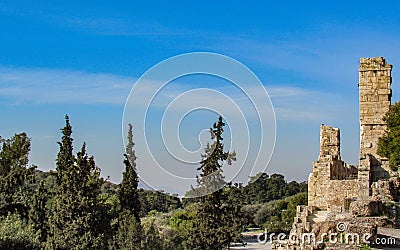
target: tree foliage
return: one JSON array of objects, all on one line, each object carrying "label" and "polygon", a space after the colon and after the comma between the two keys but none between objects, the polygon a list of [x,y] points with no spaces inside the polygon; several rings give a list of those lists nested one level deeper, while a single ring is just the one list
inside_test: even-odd
[{"label": "tree foliage", "polygon": [[46,189],[44,187],[44,180],[41,180],[31,200],[31,204],[29,212],[29,219],[32,223],[35,230],[40,233],[40,239],[43,243],[44,242],[46,241],[48,229],[47,218],[46,204],[48,200],[48,193]]},{"label": "tree foliage", "polygon": [[307,183],[305,182],[299,183],[295,181],[287,182],[282,174],[273,174],[270,176],[266,173],[260,173],[255,176],[250,178],[250,183],[243,188],[243,197],[245,197],[245,203],[250,204],[265,203],[273,200],[277,200],[294,195],[300,192],[307,192]]},{"label": "tree foliage", "polygon": [[189,233],[187,243],[190,249],[222,249],[226,247],[235,239],[240,238],[242,225],[233,220],[236,212],[240,211],[240,204],[236,203],[226,204],[223,203],[223,192],[222,187],[226,184],[222,172],[222,167],[223,163],[231,164],[235,159],[236,153],[224,152],[223,137],[222,138],[224,123],[221,116],[210,131],[213,144],[208,144],[202,157],[198,170],[201,170],[200,178],[198,178],[198,182],[199,186],[197,191],[200,196],[197,208],[197,217],[193,221],[193,226]]},{"label": "tree foliage", "polygon": [[273,200],[266,203],[262,204],[255,214],[254,218],[254,222],[257,226],[265,228],[270,232],[288,232],[290,229],[294,218],[296,214],[296,209],[298,205],[307,205],[307,193],[299,193],[297,194],[283,199],[277,200]]},{"label": "tree foliage", "polygon": [[22,219],[18,213],[13,214],[9,213],[0,223],[0,249],[21,250],[27,250],[42,249],[42,243],[40,237],[40,232],[36,231],[33,225]]},{"label": "tree foliage", "polygon": [[133,213],[128,210],[123,210],[119,215],[118,222],[118,226],[115,237],[112,244],[116,249],[136,250],[142,249],[142,228],[140,222]]},{"label": "tree foliage", "polygon": [[138,189],[138,191],[141,207],[140,214],[140,218],[145,216],[151,211],[155,211],[162,212],[166,213],[177,209],[182,208],[182,203],[180,199],[177,195],[172,195],[161,191],[155,190],[150,190]]},{"label": "tree foliage", "polygon": [[163,239],[161,238],[157,228],[155,225],[154,220],[150,220],[149,222],[145,224],[144,233],[144,235],[143,248],[147,250],[154,250],[165,249],[163,242]]},{"label": "tree foliage", "polygon": [[96,166],[94,157],[87,154],[85,142],[75,155],[73,146],[72,129],[68,116],[66,117],[56,161],[56,171],[43,172],[28,164],[30,140],[25,133],[16,134],[9,139],[0,139],[0,249],[178,249],[225,249],[231,242],[241,242],[241,233],[245,225],[266,226],[270,230],[285,230],[292,221],[298,204],[304,204],[307,200],[306,192],[307,183],[287,182],[282,175],[261,173],[253,177],[248,185],[226,183],[221,168],[235,161],[235,152],[224,152],[223,135],[224,123],[220,117],[210,130],[212,142],[207,145],[198,169],[201,173],[197,177],[198,186],[188,192],[197,198],[184,199],[185,207],[178,195],[171,195],[162,191],[138,189],[139,179],[136,166],[135,144],[133,140],[133,127],[129,125],[128,138],[123,161],[125,167],[121,183],[117,185],[100,177],[100,169]]},{"label": "tree foliage", "polygon": [[120,205],[120,212],[118,216],[118,227],[115,240],[118,249],[141,249],[141,241],[142,229],[140,223],[140,212],[141,208],[138,191],[138,185],[139,181],[136,168],[136,158],[134,148],[132,125],[129,123],[128,140],[126,148],[124,164],[125,165],[125,169],[118,193]]},{"label": "tree foliage", "polygon": [[391,170],[397,171],[398,167],[400,164],[400,102],[396,102],[396,103],[390,106],[389,111],[385,115],[383,119],[387,126],[387,133],[379,139],[377,152],[380,156],[385,157],[389,159]]},{"label": "tree foliage", "polygon": [[139,220],[140,208],[141,208],[140,203],[138,192],[137,190],[139,181],[136,168],[136,158],[134,148],[133,135],[132,130],[132,126],[133,125],[129,124],[128,139],[128,143],[126,148],[124,164],[125,165],[125,169],[119,191],[119,195],[121,210],[129,210],[135,216],[137,220]]},{"label": "tree foliage", "polygon": [[100,172],[99,168],[95,165],[94,157],[89,157],[86,152],[86,144],[84,143],[76,158],[73,154],[72,137],[71,139],[72,129],[67,115],[66,117],[66,124],[62,131],[63,135],[62,140],[59,144],[60,148],[57,160],[57,177],[58,185],[55,191],[54,208],[50,216],[48,247],[55,249],[100,249],[105,247],[106,243],[105,231],[109,228],[107,221],[102,221],[101,210],[101,205],[98,201],[98,196],[102,182],[99,176]]},{"label": "tree foliage", "polygon": [[19,134],[15,134],[11,139],[0,139],[0,215],[6,216],[10,212],[17,212],[25,219],[27,218],[29,209],[29,198],[31,195],[31,190],[29,189],[29,185],[34,179],[34,172],[35,168],[34,166],[28,167],[28,158],[30,150],[30,140],[24,132]]}]

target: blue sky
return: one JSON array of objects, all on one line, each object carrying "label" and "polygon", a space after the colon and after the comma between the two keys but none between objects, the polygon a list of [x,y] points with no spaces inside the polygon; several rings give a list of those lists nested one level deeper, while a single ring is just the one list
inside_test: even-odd
[{"label": "blue sky", "polygon": [[[268,173],[281,172],[291,180],[306,180],[319,153],[319,127],[322,123],[342,128],[342,158],[349,163],[357,163],[359,147],[358,94],[358,65],[360,57],[384,56],[393,66],[393,101],[398,100],[400,95],[399,78],[400,56],[400,5],[397,1],[381,3],[374,1],[345,1],[271,2],[249,1],[245,3],[208,1],[172,3],[159,2],[137,3],[130,1],[98,1],[94,2],[70,1],[14,1],[0,1],[0,135],[6,137],[25,130],[32,139],[31,163],[44,170],[54,169],[61,128],[64,124],[64,115],[69,114],[73,126],[76,150],[86,140],[89,153],[93,154],[105,177],[109,176],[112,181],[119,182],[121,178],[123,145],[121,133],[122,117],[125,101],[135,81],[148,69],[163,60],[184,53],[203,51],[224,54],[242,62],[258,76],[270,95],[277,116],[277,134],[275,152],[267,169]],[[197,149],[199,142],[193,139],[204,129],[210,126],[215,118],[211,113],[199,122],[195,116],[182,123],[194,128],[182,132],[188,147]],[[182,83],[178,83],[170,90],[174,92],[200,87],[223,87],[223,83],[188,78]],[[147,164],[146,160],[138,156],[138,164]],[[166,183],[163,188],[173,192]]]}]

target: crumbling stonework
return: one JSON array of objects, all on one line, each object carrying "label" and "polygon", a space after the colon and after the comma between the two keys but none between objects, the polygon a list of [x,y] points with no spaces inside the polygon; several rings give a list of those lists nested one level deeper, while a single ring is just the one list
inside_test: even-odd
[{"label": "crumbling stonework", "polygon": [[399,194],[400,186],[400,182],[399,178],[395,177],[393,177],[388,180],[380,180],[376,182],[374,182],[372,186],[373,200],[381,201],[384,202],[388,202],[392,201],[395,202],[399,202],[400,198],[400,192]]},{"label": "crumbling stonework", "polygon": [[[358,166],[349,165],[342,161],[340,154],[340,129],[322,125],[320,129],[320,153],[317,161],[313,162],[313,170],[309,177],[308,184],[308,206],[298,206],[296,215],[291,232],[299,237],[305,233],[311,233],[317,236],[332,231],[339,222],[345,222],[352,233],[360,233],[367,232],[376,237],[377,227],[400,227],[400,207],[396,204],[400,198],[400,180],[398,172],[393,172],[389,167],[388,159],[380,157],[377,153],[378,139],[386,134],[386,127],[383,118],[389,109],[391,102],[391,87],[392,80],[391,75],[392,65],[386,63],[385,59],[381,57],[374,58],[361,58],[359,68],[360,131],[360,157]],[[292,245],[290,249],[320,249],[324,247],[328,249],[358,249],[360,245],[349,248],[344,245],[330,245],[322,242],[319,246]]]},{"label": "crumbling stonework", "polygon": [[[340,129],[322,125],[320,133],[320,154],[317,161],[313,163],[313,171],[310,175],[309,180],[309,205],[318,207],[323,210],[332,210],[339,211],[345,208],[345,203],[350,199],[361,199],[368,200],[372,198],[372,183],[383,179],[387,179],[396,174],[390,171],[388,160],[380,157],[377,153],[377,149],[378,139],[386,133],[386,126],[383,120],[384,116],[389,109],[391,101],[391,84],[392,80],[391,75],[392,65],[386,63],[385,59],[381,57],[375,58],[360,58],[359,75],[360,119],[360,161],[358,167],[346,164],[341,160],[340,153]],[[336,180],[342,180],[339,184]]]},{"label": "crumbling stonework", "polygon": [[356,198],[358,195],[358,190],[357,169],[355,166],[346,164],[345,162],[341,160],[340,151],[340,129],[322,125],[320,131],[320,154],[317,161],[313,163],[313,172],[310,174],[308,182],[308,206],[314,206],[322,210],[331,210],[341,212],[345,206],[345,200]]},{"label": "crumbling stonework", "polygon": [[366,217],[377,216],[381,215],[383,210],[383,206],[381,202],[372,200],[357,200],[350,203],[349,212],[350,210],[350,215],[354,216],[355,217]]}]

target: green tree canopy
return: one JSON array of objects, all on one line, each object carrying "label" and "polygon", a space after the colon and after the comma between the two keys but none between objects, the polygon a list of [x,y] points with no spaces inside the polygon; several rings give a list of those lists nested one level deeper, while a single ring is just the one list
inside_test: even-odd
[{"label": "green tree canopy", "polygon": [[27,218],[29,207],[29,198],[31,195],[31,191],[28,187],[28,184],[34,180],[34,171],[36,167],[32,166],[28,168],[28,158],[30,150],[30,140],[24,132],[19,134],[15,134],[11,139],[0,139],[0,215],[6,216],[10,212],[18,212],[23,218]]},{"label": "green tree canopy", "polygon": [[110,226],[107,220],[103,220],[101,205],[99,202],[98,197],[103,180],[99,178],[100,170],[96,165],[93,156],[89,157],[86,152],[86,144],[84,143],[76,158],[73,154],[72,137],[71,139],[72,129],[67,115],[66,118],[66,124],[62,131],[63,135],[62,140],[59,144],[60,148],[56,162],[57,168],[58,185],[55,191],[54,206],[53,211],[51,211],[49,228],[48,247],[52,249],[103,249],[106,245],[105,233]]},{"label": "green tree canopy", "polygon": [[387,126],[387,133],[379,139],[378,144],[378,148],[377,152],[380,156],[385,157],[389,159],[391,170],[397,171],[398,167],[400,164],[400,102],[396,102],[396,103],[390,106],[389,110],[386,114],[383,119]]},{"label": "green tree canopy", "polygon": [[193,221],[191,229],[188,236],[187,245],[190,249],[222,249],[228,246],[234,240],[240,238],[240,234],[242,229],[242,225],[233,219],[238,218],[237,213],[240,209],[240,203],[232,203],[228,205],[223,203],[224,194],[222,188],[226,184],[222,172],[222,165],[226,162],[229,166],[235,159],[236,153],[224,152],[223,137],[222,138],[224,123],[221,116],[219,117],[218,122],[214,123],[213,128],[210,129],[211,137],[214,140],[212,144],[208,144],[203,155],[200,167],[198,168],[201,172],[198,182],[197,195],[200,195],[199,202],[197,209],[197,217]]}]

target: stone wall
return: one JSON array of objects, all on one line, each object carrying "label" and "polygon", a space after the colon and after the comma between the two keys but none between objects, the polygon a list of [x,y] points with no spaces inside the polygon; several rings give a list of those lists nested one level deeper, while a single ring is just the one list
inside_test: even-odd
[{"label": "stone wall", "polygon": [[332,158],[340,160],[340,129],[336,128],[322,124],[320,130],[320,152],[319,157],[322,157],[331,156]]},{"label": "stone wall", "polygon": [[310,190],[308,198],[308,205],[318,207],[318,209],[330,211],[335,212],[345,212],[347,206],[346,201],[356,199],[358,196],[358,180],[329,180],[324,184],[320,185],[321,183],[315,177],[309,176],[312,177],[308,180],[314,184],[312,188],[309,187]]},{"label": "stone wall", "polygon": [[361,58],[359,68],[359,85],[360,111],[360,164],[358,177],[359,179],[359,195],[361,199],[369,199],[371,195],[371,186],[372,182],[388,177],[388,164],[382,164],[382,159],[377,153],[377,149],[378,139],[386,133],[386,126],[383,120],[384,116],[389,109],[391,102],[391,84],[392,80],[391,75],[392,65],[386,63],[384,57],[377,57],[375,58]]},{"label": "stone wall", "polygon": [[308,206],[314,206],[322,210],[335,210],[333,211],[343,210],[344,206],[346,200],[356,198],[358,195],[358,191],[357,168],[342,161],[340,154],[340,130],[329,126],[321,125],[320,132],[320,154],[317,161],[313,163],[313,173],[310,174],[308,182]]},{"label": "stone wall", "polygon": [[360,109],[360,154],[370,154],[378,158],[377,151],[377,146],[378,138],[385,134],[386,127],[383,118],[389,108],[391,101],[391,88],[390,88],[392,80],[391,75],[392,65],[386,63],[385,59],[381,57],[374,58],[361,58],[359,68],[359,87]]}]

